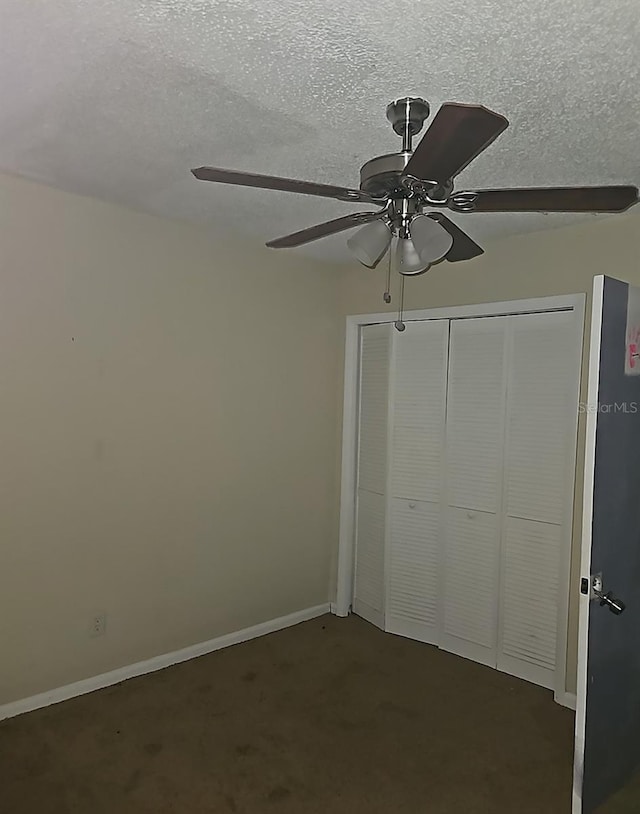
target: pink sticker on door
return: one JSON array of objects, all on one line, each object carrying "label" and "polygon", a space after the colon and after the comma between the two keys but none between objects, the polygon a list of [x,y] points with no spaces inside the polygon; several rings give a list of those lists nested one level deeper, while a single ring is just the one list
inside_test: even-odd
[{"label": "pink sticker on door", "polygon": [[633,286],[629,286],[629,293],[627,313],[625,360],[625,375],[640,375],[640,289]]}]

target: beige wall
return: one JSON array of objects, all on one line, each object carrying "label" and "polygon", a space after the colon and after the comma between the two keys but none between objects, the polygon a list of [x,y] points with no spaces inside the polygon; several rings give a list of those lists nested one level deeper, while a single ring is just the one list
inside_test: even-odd
[{"label": "beige wall", "polygon": [[[406,281],[406,307],[410,309],[481,303],[584,292],[590,294],[593,276],[607,274],[640,285],[640,218],[635,212],[613,217],[591,219],[575,226],[509,238],[485,245],[486,253],[476,260],[455,264],[441,263],[422,277]],[[381,301],[385,282],[385,269],[368,270],[354,263],[342,276],[340,298],[342,315],[380,312],[392,310]],[[567,657],[567,690],[574,693],[577,647],[577,583],[582,496],[580,489],[583,471],[584,423],[579,421],[577,483],[574,518],[574,539],[572,563],[573,589],[569,620],[569,645]],[[585,338],[588,343],[590,298],[587,302],[587,322]],[[586,393],[586,368],[583,363],[582,394]]]},{"label": "beige wall", "polygon": [[[0,182],[0,704],[20,698],[327,601],[335,503],[336,378],[338,357],[335,299],[338,272],[295,255],[226,246],[209,238],[205,230],[165,221],[5,176]],[[107,611],[107,635],[91,639],[87,628],[95,611]]]}]

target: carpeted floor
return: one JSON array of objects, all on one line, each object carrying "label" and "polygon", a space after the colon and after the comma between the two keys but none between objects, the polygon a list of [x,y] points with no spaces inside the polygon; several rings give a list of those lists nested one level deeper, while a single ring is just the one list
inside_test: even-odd
[{"label": "carpeted floor", "polygon": [[420,643],[385,634],[354,616],[344,620],[328,616],[0,724],[0,809],[8,814],[155,814],[409,814],[569,814],[570,805],[573,713],[556,705],[548,691]]}]

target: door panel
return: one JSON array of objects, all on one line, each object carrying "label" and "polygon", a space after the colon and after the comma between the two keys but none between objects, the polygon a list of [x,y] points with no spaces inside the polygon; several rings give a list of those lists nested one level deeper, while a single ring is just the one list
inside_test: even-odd
[{"label": "door panel", "polygon": [[575,317],[571,311],[540,314],[520,315],[510,319],[510,351],[508,384],[507,433],[505,469],[505,513],[510,516],[561,524],[567,519],[566,507],[571,498],[567,493],[572,448],[576,437],[569,432],[567,417],[577,410],[579,371],[579,360],[576,356]]},{"label": "door panel", "polygon": [[356,613],[379,627],[384,627],[384,576],[385,524],[385,496],[359,489],[357,499],[356,563],[353,609]]},{"label": "door panel", "polygon": [[391,389],[392,432],[390,476],[391,501],[388,535],[385,627],[387,631],[434,644],[438,642],[440,557],[442,534],[442,504],[449,321],[444,320],[408,323],[405,332],[393,334]]},{"label": "door panel", "polygon": [[355,612],[380,627],[384,627],[384,565],[385,543],[389,380],[391,345],[391,326],[387,324],[366,326],[362,328],[360,354],[358,479],[355,540],[356,544],[353,607]]},{"label": "door panel", "polygon": [[358,488],[382,495],[386,491],[387,463],[387,440],[390,352],[390,334],[391,328],[388,324],[366,326],[362,329],[360,367],[359,436],[358,469]]},{"label": "door panel", "polygon": [[404,332],[393,332],[392,393],[391,496],[438,502],[441,498],[444,451],[448,342],[449,320],[435,320],[420,322],[408,323]]},{"label": "door panel", "polygon": [[446,428],[447,470],[447,505],[490,512],[499,512],[504,444],[505,379],[505,344],[507,317],[452,320],[450,332],[450,355]]},{"label": "door panel", "polygon": [[502,574],[499,620],[498,669],[563,693],[565,689],[567,598],[566,586],[569,576],[573,488],[580,371],[580,353],[576,335],[576,316],[571,310],[545,313],[516,315],[510,319],[507,333],[508,363],[504,494],[504,511],[502,530]]},{"label": "door panel", "polygon": [[394,498],[391,502],[390,543],[388,558],[389,572],[386,609],[386,631],[437,645],[438,638],[441,529],[441,507],[439,503],[423,502]]},{"label": "door panel", "polygon": [[499,537],[496,514],[457,508],[449,508],[446,521],[446,548],[444,557],[443,612],[441,648],[491,666],[496,666],[496,638],[497,616]]},{"label": "door panel", "polygon": [[562,541],[562,528],[556,525],[507,516],[504,528],[503,576],[500,642],[497,665],[499,669],[549,688],[554,688],[556,660],[560,560]]},{"label": "door panel", "polygon": [[581,577],[589,579],[591,574],[601,573],[604,588],[626,603],[626,611],[616,616],[598,601],[581,594],[580,641],[576,727],[576,760],[574,776],[574,814],[610,813],[640,811],[639,785],[634,776],[640,765],[640,376],[624,374],[628,360],[627,310],[630,297],[638,294],[627,284],[604,276],[595,280],[594,290],[585,472],[585,502]]}]

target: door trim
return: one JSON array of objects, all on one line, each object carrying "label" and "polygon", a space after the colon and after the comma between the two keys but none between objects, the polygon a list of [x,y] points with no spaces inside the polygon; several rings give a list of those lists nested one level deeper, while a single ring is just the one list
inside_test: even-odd
[{"label": "door trim", "polygon": [[[591,568],[592,531],[594,500],[597,411],[588,408],[586,420],[583,503],[580,566],[579,576],[589,577]],[[600,361],[604,288],[605,276],[599,275],[594,278],[590,335],[587,395],[587,406],[598,404],[600,377]],[[573,794],[572,799],[572,813],[579,814],[582,810],[582,777],[584,766],[584,757],[586,722],[586,705],[577,705],[575,725]],[[587,685],[587,669],[589,614],[590,596],[580,594],[577,670],[577,697],[586,699]]]},{"label": "door trim", "polygon": [[[388,312],[346,316],[345,345],[340,508],[335,615],[344,617],[350,614],[353,600],[356,486],[359,349],[361,328],[367,325],[394,322],[395,315]],[[453,306],[409,311],[404,314],[404,322],[444,319],[458,319],[497,316],[504,316],[557,311],[573,311],[576,319],[576,356],[581,368],[586,294],[577,294],[460,306]],[[564,580],[559,602],[564,623],[558,630],[558,659],[555,675],[554,697],[561,705],[566,697],[566,659],[567,645],[572,522],[574,500],[568,501],[566,532],[568,538],[563,564]],[[571,429],[573,440],[569,472],[568,494],[574,496],[577,447],[578,408]],[[579,399],[580,376],[578,376],[576,395]]]}]

